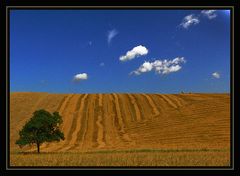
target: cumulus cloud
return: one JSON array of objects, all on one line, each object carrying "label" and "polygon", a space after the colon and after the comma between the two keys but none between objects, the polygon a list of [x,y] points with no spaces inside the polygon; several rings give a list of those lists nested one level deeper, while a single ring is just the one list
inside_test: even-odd
[{"label": "cumulus cloud", "polygon": [[187,61],[183,58],[185,57],[178,57],[172,60],[166,60],[168,59],[162,60],[155,60],[154,62],[150,62],[146,61],[136,70],[130,73],[131,74],[139,75],[146,72],[154,71],[159,74],[168,74],[170,73],[179,71],[182,68],[180,64],[183,63],[184,63]]},{"label": "cumulus cloud", "polygon": [[220,74],[218,72],[214,72],[213,74],[212,72],[212,76],[215,78],[219,79],[220,78]]},{"label": "cumulus cloud", "polygon": [[121,61],[125,61],[134,59],[136,57],[142,56],[148,54],[148,49],[144,46],[140,45],[135,47],[131,50],[129,51],[125,54],[126,55],[120,56],[119,60]]},{"label": "cumulus cloud", "polygon": [[88,78],[88,77],[87,73],[78,73],[80,74],[76,74],[74,77],[74,81],[87,80]]},{"label": "cumulus cloud", "polygon": [[112,40],[118,33],[119,32],[115,29],[108,31],[107,38],[108,44],[110,44]]},{"label": "cumulus cloud", "polygon": [[186,29],[190,28],[189,27],[189,26],[198,24],[200,22],[199,18],[194,15],[195,14],[192,14],[185,16],[184,19],[183,19],[181,24],[179,25]]},{"label": "cumulus cloud", "polygon": [[217,17],[217,16],[216,12],[215,14],[216,10],[202,10],[201,13],[205,16],[209,18],[207,19],[211,19],[210,20]]}]

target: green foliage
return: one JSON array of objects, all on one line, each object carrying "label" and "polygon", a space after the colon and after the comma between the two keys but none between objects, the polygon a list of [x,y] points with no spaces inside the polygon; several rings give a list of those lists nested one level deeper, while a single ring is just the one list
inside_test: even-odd
[{"label": "green foliage", "polygon": [[56,141],[64,140],[64,134],[61,132],[59,128],[61,123],[63,122],[61,117],[57,111],[52,114],[43,109],[36,111],[33,113],[33,117],[24,125],[22,130],[19,132],[20,138],[15,143],[21,147],[30,144],[28,145],[36,144],[39,152],[40,145],[45,142],[49,142]]}]

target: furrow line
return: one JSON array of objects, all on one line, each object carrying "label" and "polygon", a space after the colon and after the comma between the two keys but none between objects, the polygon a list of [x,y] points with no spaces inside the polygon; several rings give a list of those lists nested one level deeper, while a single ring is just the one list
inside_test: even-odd
[{"label": "furrow line", "polygon": [[84,95],[81,100],[80,105],[79,111],[77,112],[76,127],[72,135],[72,138],[69,144],[72,146],[66,150],[70,150],[76,148],[79,144],[81,140],[79,138],[81,132],[83,121],[82,122],[83,115],[81,114],[84,114],[83,111],[85,104],[85,102],[88,96],[88,94],[84,94]]},{"label": "furrow line", "polygon": [[76,103],[74,112],[73,113],[73,117],[71,122],[68,123],[71,123],[71,128],[70,126],[69,131],[65,140],[65,144],[62,146],[63,147],[58,150],[60,151],[65,151],[69,149],[71,147],[72,143],[73,134],[76,129],[77,125],[78,114],[79,112],[81,101],[83,97],[83,95],[78,95],[78,98]]},{"label": "furrow line", "polygon": [[56,110],[58,112],[59,112],[61,108],[67,97],[67,95],[63,97]]},{"label": "furrow line", "polygon": [[103,113],[103,106],[102,108],[103,102],[103,97],[102,99],[103,95],[101,94],[99,94],[98,105],[100,113],[98,114],[98,118],[96,122],[98,128],[97,135],[97,140],[98,146],[96,147],[101,148],[105,147],[106,144],[104,138],[105,138],[103,123],[102,124],[103,117],[102,119]]},{"label": "furrow line", "polygon": [[168,104],[174,108],[178,108],[176,104],[166,95],[162,94],[157,94],[164,99]]},{"label": "furrow line", "polygon": [[63,114],[64,112],[67,108],[65,107],[68,107],[70,103],[71,98],[75,95],[73,94],[69,94],[67,97],[59,110],[59,114]]},{"label": "furrow line", "polygon": [[138,107],[140,114],[141,119],[139,120],[145,120],[146,118],[146,117],[143,111],[143,108],[139,102],[140,102],[142,101],[138,99],[141,97],[137,97],[141,95],[134,94],[130,94],[128,95],[132,96],[135,101],[135,103],[133,103],[137,106],[135,107]]},{"label": "furrow line", "polygon": [[98,105],[99,104],[99,100],[97,94],[96,95],[96,99],[95,97],[94,103],[92,107],[94,110],[92,117],[93,119],[94,117],[93,124],[93,137],[92,135],[93,148],[96,148],[98,145],[97,139],[98,137],[98,127],[97,123],[100,109]]},{"label": "furrow line", "polygon": [[[65,95],[62,99],[58,105],[57,110],[56,108],[56,112],[60,112],[59,111],[61,108],[67,97],[67,95]],[[44,143],[43,142],[42,149],[47,148],[49,147],[50,143]]]},{"label": "furrow line", "polygon": [[114,92],[113,96],[115,101],[115,105],[117,116],[117,124],[116,122],[117,128],[118,128],[120,133],[119,133],[123,140],[128,142],[131,141],[131,140],[128,135],[125,131],[124,121],[123,123],[123,121],[121,112],[118,98],[116,94]]},{"label": "furrow line", "polygon": [[122,96],[123,100],[125,100],[123,104],[124,108],[123,109],[125,110],[125,114],[127,114],[128,111],[128,115],[129,114],[131,118],[130,119],[131,122],[135,122],[136,120],[136,113],[134,109],[134,106],[133,106],[129,97],[127,94],[125,94]]},{"label": "furrow line", "polygon": [[112,98],[110,94],[105,94],[107,95],[103,95],[103,116],[104,120],[103,123],[105,134],[105,140],[106,146],[111,148],[111,147],[115,146],[115,142],[119,139],[118,137],[120,136],[116,135],[116,128],[114,126],[114,117],[115,115],[113,107],[113,103]]},{"label": "furrow line", "polygon": [[183,106],[185,104],[183,99],[181,99],[178,95],[170,94],[168,96],[173,102],[173,99],[176,103],[175,104],[179,107]]},{"label": "furrow line", "polygon": [[63,124],[61,124],[60,128],[64,133],[65,140],[63,141],[57,142],[59,143],[54,143],[49,145],[49,148],[47,148],[46,147],[47,151],[55,151],[61,148],[64,143],[65,145],[66,135],[65,130],[64,130],[66,125],[65,125],[67,118],[66,116],[69,114],[69,110],[71,110],[71,108],[69,106],[71,105],[71,101],[74,97],[74,94],[69,94],[65,100],[59,111],[59,114],[62,116],[63,120]]},{"label": "furrow line", "polygon": [[94,147],[93,139],[94,133],[94,129],[95,119],[94,112],[95,104],[96,94],[91,94],[93,95],[90,95],[89,99],[90,99],[89,101],[87,117],[87,122],[86,131],[84,131],[83,139],[82,144],[82,148],[85,148],[86,149]]},{"label": "furrow line", "polygon": [[141,113],[138,106],[137,107],[136,101],[132,94],[127,94],[128,98],[129,96],[130,101],[134,108],[136,117],[136,121],[141,121],[142,117],[141,118]]},{"label": "furrow line", "polygon": [[160,113],[157,108],[155,103],[154,103],[152,99],[149,95],[145,94],[142,95],[147,99],[147,101],[152,109],[154,116],[161,114]]},{"label": "furrow line", "polygon": [[121,116],[121,121],[123,125],[124,130],[127,126],[127,121],[126,123],[127,119],[127,115],[125,109],[123,105],[124,104],[121,97],[122,95],[115,94],[116,98],[117,96],[118,104]]},{"label": "furrow line", "polygon": [[74,149],[77,148],[82,149],[83,144],[84,140],[84,137],[87,130],[88,120],[88,115],[90,100],[89,102],[90,98],[90,94],[86,99],[86,101],[84,105],[83,112],[81,120],[81,128],[79,132],[77,134],[77,143],[75,145]]}]

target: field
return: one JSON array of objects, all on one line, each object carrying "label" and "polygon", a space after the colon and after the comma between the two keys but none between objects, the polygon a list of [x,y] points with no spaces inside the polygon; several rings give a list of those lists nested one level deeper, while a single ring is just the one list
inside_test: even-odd
[{"label": "field", "polygon": [[[10,165],[14,166],[83,166],[230,166],[230,94],[128,94],[59,94],[37,93],[11,93],[10,98]],[[41,145],[41,154],[35,154],[36,146],[27,146],[21,149],[14,143],[18,137],[18,132],[30,117],[34,111],[43,108],[51,112],[57,111],[63,116],[63,123],[61,127],[66,139],[60,142],[48,143]]]}]

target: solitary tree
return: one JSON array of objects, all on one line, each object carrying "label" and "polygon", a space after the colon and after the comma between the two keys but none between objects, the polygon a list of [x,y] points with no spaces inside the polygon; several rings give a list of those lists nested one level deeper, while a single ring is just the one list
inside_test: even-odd
[{"label": "solitary tree", "polygon": [[33,117],[24,125],[21,131],[19,131],[20,138],[15,143],[21,147],[27,145],[31,145],[36,144],[38,153],[40,153],[40,145],[45,142],[49,142],[56,141],[64,140],[64,134],[60,131],[59,127],[62,122],[62,118],[57,111],[52,114],[43,109],[36,111],[33,113]]}]

